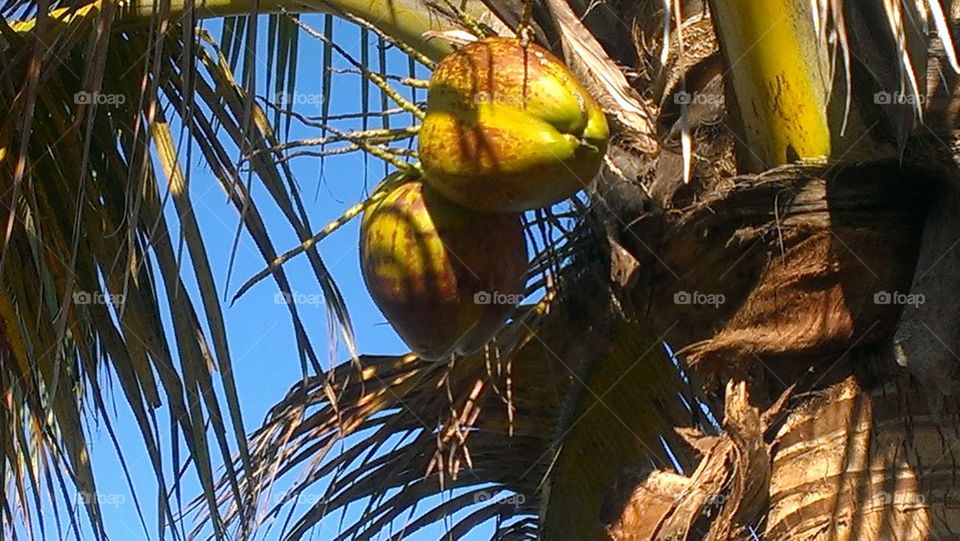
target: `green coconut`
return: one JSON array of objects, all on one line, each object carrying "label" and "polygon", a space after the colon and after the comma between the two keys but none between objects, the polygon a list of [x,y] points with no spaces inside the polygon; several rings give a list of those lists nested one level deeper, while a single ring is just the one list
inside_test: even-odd
[{"label": "green coconut", "polygon": [[521,300],[528,261],[520,215],[485,213],[467,209],[450,202],[420,181],[411,181],[398,187],[368,209],[362,219],[360,245],[361,267],[366,285],[374,301],[406,344],[423,359],[442,360],[453,353],[466,355],[476,351],[488,342]]},{"label": "green coconut", "polygon": [[448,199],[473,209],[492,212],[516,212],[548,206],[571,196],[588,185],[599,170],[608,141],[608,127],[601,108],[562,62],[545,49],[532,43],[525,46],[516,38],[489,38],[469,44],[449,55],[439,64],[430,81],[426,115],[419,134],[419,155],[427,182]]}]

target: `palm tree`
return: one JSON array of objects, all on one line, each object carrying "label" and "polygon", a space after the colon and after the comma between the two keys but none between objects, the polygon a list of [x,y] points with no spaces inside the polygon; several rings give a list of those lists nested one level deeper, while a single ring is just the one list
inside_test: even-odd
[{"label": "palm tree", "polygon": [[[955,398],[958,307],[950,295],[955,276],[957,216],[955,7],[939,0],[860,2],[792,0],[646,0],[638,2],[455,2],[418,0],[266,2],[93,2],[81,6],[10,1],[3,6],[0,138],[0,179],[5,187],[0,388],[4,536],[19,516],[38,514],[44,500],[97,494],[81,421],[92,411],[106,416],[101,373],[119,384],[137,421],[161,488],[160,527],[181,538],[185,523],[218,538],[255,538],[279,520],[285,537],[300,538],[324,518],[358,502],[364,513],[342,524],[341,537],[403,536],[445,520],[452,539],[493,520],[497,538],[514,539],[952,539],[960,528],[956,463],[960,424]],[[325,44],[324,66],[343,51],[326,28],[311,30],[294,13],[319,12],[347,18],[429,69],[463,39],[518,32],[558,51],[604,107],[615,132],[600,175],[583,196],[525,217],[534,253],[528,280],[528,299],[483,353],[445,363],[424,363],[414,356],[357,355],[324,373],[294,305],[290,306],[305,375],[250,437],[244,432],[218,297],[188,196],[189,171],[173,148],[173,125],[186,130],[227,192],[267,266],[239,290],[268,277],[289,294],[282,263],[305,252],[340,326],[333,334],[354,349],[346,306],[315,247],[325,236],[361,212],[377,193],[319,231],[310,224],[285,161],[305,145],[319,146],[317,154],[361,150],[404,172],[417,168],[406,146],[417,125],[342,132],[323,114],[315,141],[284,142],[276,128],[294,111],[254,100],[255,69],[245,47],[257,41],[251,12],[269,12],[274,88],[288,89],[299,29]],[[185,439],[203,491],[193,503],[181,508],[177,480],[163,477],[174,450],[161,449],[155,410],[170,408],[173,434]],[[388,105],[419,119],[423,111],[394,85],[423,86],[414,74],[382,74],[365,50],[354,66]],[[249,193],[252,177],[263,184],[303,243],[279,255]],[[181,294],[183,274],[162,208],[172,197],[201,298]],[[219,43],[196,25],[204,17],[227,17]],[[161,287],[174,323],[174,336],[166,336],[158,314]],[[105,536],[96,497],[82,507],[99,536]],[[210,449],[236,457],[216,472]],[[311,498],[306,513],[290,502]],[[68,507],[74,536],[79,519]]]}]

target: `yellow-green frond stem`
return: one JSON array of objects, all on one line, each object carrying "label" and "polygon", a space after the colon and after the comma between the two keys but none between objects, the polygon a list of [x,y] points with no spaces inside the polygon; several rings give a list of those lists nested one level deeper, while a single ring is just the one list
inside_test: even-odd
[{"label": "yellow-green frond stem", "polygon": [[259,272],[242,285],[234,297],[234,301],[244,294],[252,286],[281,268],[287,261],[317,245],[319,242],[373,205],[378,203],[395,188],[401,184],[408,181],[408,175],[402,172],[395,172],[387,177],[381,182],[370,196],[363,201],[349,208],[339,217],[327,225],[317,233],[295,248],[279,256],[266,268]]},{"label": "yellow-green frond stem", "polygon": [[738,0],[712,0],[710,4],[713,21],[725,62],[727,95],[736,99],[735,107],[741,119],[744,148],[740,152],[741,167],[753,172],[801,160],[821,160],[831,154],[831,137],[827,113],[828,91],[823,56],[811,13],[812,3],[807,0],[765,0],[761,2],[749,2]]},{"label": "yellow-green frond stem", "polygon": [[357,70],[359,70],[362,76],[376,86],[388,97],[404,110],[410,113],[419,120],[423,120],[425,113],[414,104],[402,96],[397,90],[392,87],[384,76],[371,70],[366,66],[359,62],[353,61],[351,56],[339,45],[321,32],[314,29],[310,26],[296,19],[292,19],[294,23],[302,29],[309,35],[327,44],[335,49],[346,59],[352,62]]},{"label": "yellow-green frond stem", "polygon": [[[445,30],[447,26],[432,12],[424,8],[422,3],[415,0],[309,0],[301,1],[279,0],[267,0],[256,2],[249,0],[208,0],[194,3],[181,0],[172,0],[168,8],[171,20],[178,20],[189,7],[193,7],[196,16],[202,18],[218,18],[252,13],[256,9],[259,13],[296,12],[314,12],[356,17],[361,20],[374,23],[383,33],[397,41],[405,43],[426,57],[434,61],[441,59],[451,51],[450,44],[442,40],[429,38],[423,33]],[[163,9],[159,0],[118,0],[115,5],[120,15],[120,22],[133,25],[149,21]],[[95,17],[104,4],[101,0],[76,9],[66,8],[54,10],[49,14],[50,19],[66,25],[76,20]],[[36,19],[11,24],[12,29],[20,33],[32,31],[36,24]],[[480,13],[485,9],[480,2],[469,2],[468,11]]]}]

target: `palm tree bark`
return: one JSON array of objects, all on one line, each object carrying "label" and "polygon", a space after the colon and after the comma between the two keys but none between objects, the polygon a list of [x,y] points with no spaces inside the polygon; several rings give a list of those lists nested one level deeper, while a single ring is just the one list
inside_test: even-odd
[{"label": "palm tree bark", "polygon": [[[692,189],[676,181],[677,159],[661,155],[647,205],[617,201],[616,209],[647,209],[617,216],[619,238],[639,262],[634,300],[660,329],[673,329],[667,339],[689,363],[712,399],[714,411],[724,411],[723,436],[687,435],[702,457],[696,471],[681,475],[655,471],[636,486],[618,513],[606,518],[611,536],[618,539],[700,538],[736,540],[758,532],[766,539],[953,539],[958,532],[956,461],[960,425],[956,405],[937,400],[939,389],[926,387],[898,363],[893,340],[903,311],[922,312],[910,303],[911,286],[932,262],[917,265],[921,246],[935,246],[940,258],[953,247],[927,237],[955,229],[949,213],[930,211],[951,200],[960,179],[948,133],[907,137],[917,107],[879,107],[874,92],[891,94],[927,67],[925,52],[900,61],[908,65],[892,78],[877,58],[896,59],[897,46],[907,55],[922,48],[902,35],[888,39],[883,7],[846,6],[844,14],[856,24],[874,25],[850,46],[861,64],[846,70],[854,85],[843,90],[844,76],[835,76],[831,104],[817,102],[817,92],[792,92],[798,63],[809,76],[823,73],[817,62],[785,62],[791,51],[777,50],[748,27],[770,7],[717,0],[711,2],[725,63],[728,124],[738,133],[726,141],[722,133],[701,145],[702,159],[718,158],[719,168],[701,166]],[[755,176],[734,177],[736,171],[759,171],[818,154],[830,167],[779,167]],[[801,122],[784,107],[791,102],[828,115],[823,122]],[[944,389],[952,388],[954,360],[911,359],[943,367]],[[824,135],[812,154],[800,151],[810,128]],[[938,294],[955,287],[950,271],[933,276]],[[855,126],[844,136],[846,97],[851,98]],[[691,294],[723,300],[713,306],[687,302]],[[941,348],[913,348],[910,353],[921,356]],[[771,2],[810,9],[810,2]],[[956,327],[948,309],[940,325]],[[860,143],[854,154],[869,161],[854,161],[846,152]],[[872,51],[859,39],[863,35],[876,41]],[[889,151],[893,134],[903,154]],[[623,191],[601,185],[601,192],[615,195]],[[913,323],[930,331],[932,322]]]},{"label": "palm tree bark", "polygon": [[[818,393],[789,415],[774,439],[768,515],[765,530],[765,539],[895,539],[910,540],[955,538],[960,530],[960,515],[956,511],[957,486],[955,468],[959,457],[960,419],[955,403],[942,410],[931,410],[925,391],[907,378],[893,378],[877,386],[866,384],[861,377],[852,376]],[[882,363],[876,356],[863,355],[854,360],[860,363]]]},{"label": "palm tree bark", "polygon": [[[930,179],[957,177],[951,163],[941,161],[942,169],[928,169],[888,162],[833,171],[823,168],[789,167],[739,179],[732,187],[712,186],[722,192],[682,211],[683,217],[643,217],[623,222],[635,224],[620,238],[640,262],[634,300],[660,329],[672,329],[666,341],[680,349],[721,410],[726,401],[725,434],[718,442],[695,438],[705,450],[697,475],[672,479],[659,472],[640,483],[609,527],[615,539],[659,538],[666,532],[707,535],[709,539],[723,539],[732,532],[766,531],[765,539],[805,539],[952,538],[958,530],[955,470],[960,422],[955,405],[943,406],[895,361],[892,339],[902,307],[877,300],[879,295],[910,291],[932,191]],[[753,408],[766,419],[761,440],[738,439],[736,418]],[[764,504],[731,496],[732,481],[745,469],[755,491],[762,489]],[[722,296],[724,302],[714,307],[675,303],[676,293],[693,291]],[[749,398],[742,408],[730,409],[730,394],[721,391],[727,381],[744,382]],[[908,153],[906,162],[936,163]],[[683,497],[690,485],[701,488]],[[656,231],[659,245],[650,240]]]}]

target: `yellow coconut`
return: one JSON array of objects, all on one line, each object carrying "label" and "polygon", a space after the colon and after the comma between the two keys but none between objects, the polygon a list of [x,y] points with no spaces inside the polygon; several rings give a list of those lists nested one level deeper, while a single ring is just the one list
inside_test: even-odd
[{"label": "yellow coconut", "polygon": [[570,196],[588,185],[600,167],[608,138],[608,128],[602,110],[562,62],[542,47],[508,38],[489,38],[469,44],[449,55],[439,64],[430,81],[426,116],[419,134],[419,155],[428,182],[446,197],[464,206],[489,212],[516,212],[548,206]]},{"label": "yellow coconut", "polygon": [[522,297],[524,275],[527,269],[527,252],[519,215],[483,213],[463,208],[447,200],[421,182],[411,181],[398,187],[366,211],[362,220],[360,246],[362,273],[368,289],[375,302],[408,346],[425,360],[440,360],[454,353],[465,355],[476,351],[489,341]]}]

